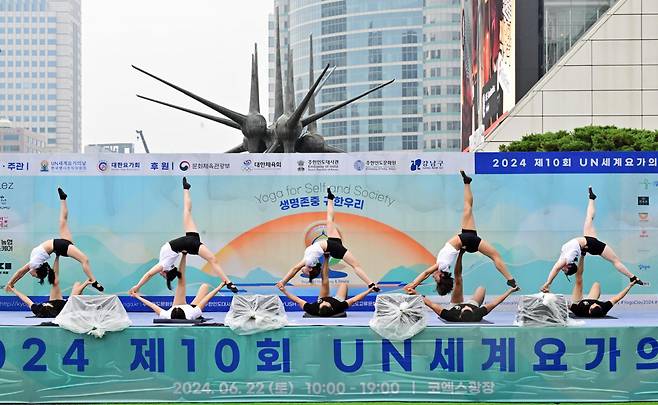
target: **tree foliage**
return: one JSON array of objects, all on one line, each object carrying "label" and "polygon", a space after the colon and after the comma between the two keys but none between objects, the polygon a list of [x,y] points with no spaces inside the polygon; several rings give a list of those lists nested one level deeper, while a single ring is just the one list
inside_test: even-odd
[{"label": "tree foliage", "polygon": [[572,132],[562,131],[539,134],[531,134],[509,144],[500,146],[500,152],[533,151],[547,152],[560,151],[637,151],[658,150],[658,131],[652,131],[640,129],[620,128],[612,126],[587,126],[580,128],[576,128]]}]

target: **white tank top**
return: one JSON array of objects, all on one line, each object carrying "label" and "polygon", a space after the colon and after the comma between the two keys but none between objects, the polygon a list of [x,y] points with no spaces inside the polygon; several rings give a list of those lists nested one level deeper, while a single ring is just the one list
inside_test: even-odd
[{"label": "white tank top", "polygon": [[436,262],[438,265],[438,270],[443,271],[448,271],[451,267],[455,261],[460,251],[456,249],[449,243],[447,241],[443,248],[438,252]]}]

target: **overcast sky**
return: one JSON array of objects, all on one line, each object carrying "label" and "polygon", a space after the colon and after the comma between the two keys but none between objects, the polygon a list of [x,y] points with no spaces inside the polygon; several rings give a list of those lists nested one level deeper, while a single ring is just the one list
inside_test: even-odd
[{"label": "overcast sky", "polygon": [[136,142],[136,152],[143,152],[142,144],[136,139],[135,129],[142,129],[152,153],[189,152],[222,152],[241,143],[242,136],[239,131],[211,121],[136,98],[137,93],[209,113],[213,112],[199,103],[131,68],[133,64],[228,108],[244,113],[248,111],[250,80],[250,58],[254,43],[258,43],[261,112],[267,117],[267,18],[273,7],[272,0],[219,1],[215,0],[84,0],[82,6],[82,144],[113,142]]}]

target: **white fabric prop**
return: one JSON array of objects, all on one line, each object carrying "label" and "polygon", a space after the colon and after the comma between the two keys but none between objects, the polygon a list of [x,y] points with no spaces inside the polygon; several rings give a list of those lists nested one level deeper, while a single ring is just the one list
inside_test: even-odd
[{"label": "white fabric prop", "polygon": [[379,294],[376,299],[374,314],[368,325],[378,334],[386,339],[399,341],[410,338],[421,332],[425,328],[427,324],[422,296],[417,295],[395,294]]},{"label": "white fabric prop", "polygon": [[279,329],[287,325],[288,321],[284,306],[280,298],[274,295],[260,295],[238,295],[234,296],[224,322],[232,331],[239,335],[249,335],[271,330]]},{"label": "white fabric prop", "polygon": [[568,309],[568,301],[564,295],[558,295],[550,293],[539,293],[532,295],[528,295],[522,296],[518,304],[517,313],[515,324],[522,326],[567,326],[569,322]]},{"label": "white fabric prop", "polygon": [[89,334],[101,339],[106,332],[120,331],[128,327],[132,324],[122,304],[116,295],[103,295],[93,296],[79,295],[69,297],[63,309],[53,322],[63,328],[76,333]]}]

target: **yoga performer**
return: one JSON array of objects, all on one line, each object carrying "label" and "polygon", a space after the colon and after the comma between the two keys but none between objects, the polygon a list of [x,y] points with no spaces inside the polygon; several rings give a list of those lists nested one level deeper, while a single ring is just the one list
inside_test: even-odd
[{"label": "yoga performer", "polygon": [[432,274],[436,282],[436,289],[439,295],[445,295],[452,291],[454,281],[449,271],[462,249],[470,253],[481,252],[492,260],[496,268],[505,278],[509,287],[516,288],[516,282],[509,272],[498,251],[489,243],[478,236],[472,211],[473,203],[473,197],[470,185],[472,178],[466,175],[464,171],[460,171],[464,184],[464,204],[462,220],[462,230],[460,234],[454,236],[446,242],[444,246],[438,253],[436,263],[423,272],[412,282],[405,286],[405,290],[410,293]]},{"label": "yoga performer", "polygon": [[631,282],[636,281],[640,286],[645,284],[625,267],[611,247],[600,241],[596,237],[596,231],[594,227],[593,222],[595,215],[595,200],[597,196],[593,192],[591,185],[588,189],[589,197],[587,211],[583,229],[584,236],[578,237],[570,240],[562,246],[560,256],[551,271],[545,284],[540,288],[542,292],[549,293],[551,284],[559,272],[562,271],[568,276],[576,273],[578,269],[578,265],[579,257],[586,252],[592,255],[598,255],[612,263],[615,268],[621,273],[629,277]]},{"label": "yoga performer", "polygon": [[333,201],[335,197],[329,188],[327,188],[327,213],[326,224],[327,240],[319,240],[305,249],[304,258],[289,271],[285,277],[276,284],[277,288],[281,288],[301,270],[311,281],[320,274],[322,265],[320,260],[325,253],[329,253],[331,257],[342,260],[352,267],[357,276],[376,292],[381,291],[375,283],[371,281],[354,256],[348,249],[343,246],[341,238],[334,221],[334,208]]},{"label": "yoga performer", "polygon": [[[29,307],[36,317],[43,318],[55,318],[61,311],[66,303],[63,298],[59,282],[59,256],[56,256],[53,267],[53,272],[49,276],[49,281],[51,285],[49,300],[43,303],[34,303],[30,298],[19,291],[14,286],[10,287],[10,291],[12,292]],[[86,286],[92,284],[88,279],[82,283],[75,282],[72,288],[70,296],[81,295]]]},{"label": "yoga performer", "polygon": [[281,284],[276,284],[279,288],[288,298],[296,303],[307,313],[311,315],[323,317],[330,317],[345,312],[350,306],[366,297],[372,291],[374,291],[374,286],[369,287],[369,289],[347,300],[348,286],[345,282],[340,284],[334,297],[330,297],[329,274],[329,254],[327,251],[324,255],[324,260],[321,273],[321,286],[317,302],[313,303],[309,303],[286,290],[285,285]]},{"label": "yoga performer", "polygon": [[183,225],[186,235],[170,241],[166,243],[162,246],[160,251],[159,262],[146,272],[139,282],[129,290],[130,294],[138,292],[141,287],[156,274],[159,274],[166,278],[167,287],[171,290],[171,281],[181,277],[181,273],[175,266],[175,262],[181,253],[186,254],[197,255],[205,259],[212,268],[215,274],[223,280],[226,285],[233,293],[237,293],[238,289],[227,277],[222,270],[212,252],[202,243],[194,221],[192,215],[192,203],[190,193],[191,186],[184,176],[183,181],[184,208],[183,210]]},{"label": "yoga performer", "polygon": [[51,254],[55,253],[56,257],[62,256],[66,257],[70,257],[78,261],[81,265],[90,282],[91,286],[102,292],[104,288],[96,279],[91,270],[88,257],[72,243],[72,235],[67,223],[68,217],[68,210],[66,201],[67,195],[61,188],[57,188],[60,200],[59,227],[59,239],[50,239],[43,242],[32,250],[29,262],[17,271],[10,279],[5,287],[8,292],[14,287],[15,283],[28,273],[34,277],[39,279],[42,285],[46,277],[51,285],[54,281],[54,272],[48,262]]},{"label": "yoga performer", "polygon": [[586,298],[583,298],[583,277],[585,254],[580,257],[576,274],[576,282],[572,294],[572,303],[569,308],[573,314],[579,317],[598,318],[605,317],[611,308],[626,296],[629,291],[638,281],[637,279],[631,281],[623,290],[606,302],[599,301],[601,291],[599,282],[594,282]]},{"label": "yoga performer", "polygon": [[194,320],[200,318],[203,310],[210,300],[224,287],[225,283],[223,282],[209,293],[208,288],[208,284],[204,283],[200,286],[196,296],[189,306],[186,301],[186,278],[185,274],[186,260],[186,254],[183,253],[180,261],[179,268],[180,276],[176,288],[172,308],[165,310],[148,300],[142,297],[136,292],[131,292],[130,295],[136,298],[151,309],[158,315],[160,319],[181,319]]},{"label": "yoga performer", "polygon": [[[451,295],[450,307],[445,308],[437,303],[432,302],[429,298],[423,296],[424,303],[443,319],[452,322],[479,322],[489,313],[506,299],[510,295],[514,292],[518,291],[520,287],[511,287],[503,294],[497,297],[490,303],[483,305],[485,297],[486,291],[484,287],[480,286],[475,290],[470,300],[464,300],[463,291],[462,266],[462,258],[464,251],[460,250],[456,261],[454,270],[455,274],[455,287]],[[416,294],[415,290],[412,290],[412,294]]]}]

